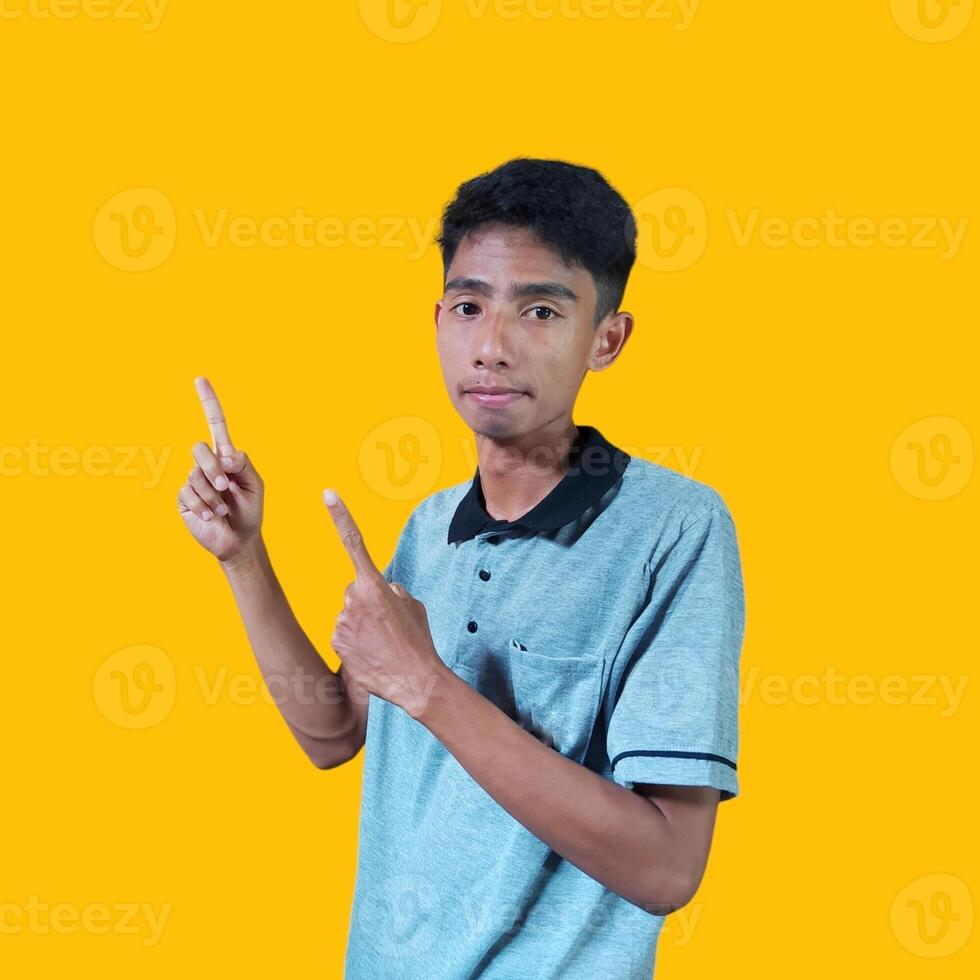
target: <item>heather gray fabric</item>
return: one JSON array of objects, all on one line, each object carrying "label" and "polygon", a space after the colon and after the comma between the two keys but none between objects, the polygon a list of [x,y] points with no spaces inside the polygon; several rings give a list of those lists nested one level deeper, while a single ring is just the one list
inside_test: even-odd
[{"label": "heather gray fabric", "polygon": [[[629,457],[624,473],[605,489],[581,473],[565,476],[552,504],[537,510],[539,518],[562,513],[571,499],[587,499],[589,487],[603,490],[577,517],[549,531],[494,520],[451,544],[446,535],[455,514],[485,515],[476,478],[432,494],[414,509],[385,572],[425,604],[436,650],[444,662],[514,719],[563,754],[629,789],[635,782],[715,786],[725,802],[737,794],[739,663],[744,624],[743,584],[735,527],[722,497],[709,486],[638,457]],[[355,980],[492,978],[496,980],[631,980],[652,977],[658,936],[665,920],[624,900],[559,856],[501,808],[424,727],[387,701],[370,696],[365,750],[356,888],[347,946],[346,978]],[[610,446],[597,430],[580,426],[588,443]]]}]

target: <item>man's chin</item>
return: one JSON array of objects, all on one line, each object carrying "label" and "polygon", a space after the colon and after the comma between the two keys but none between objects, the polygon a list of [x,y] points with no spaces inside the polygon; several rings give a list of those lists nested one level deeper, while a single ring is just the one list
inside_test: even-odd
[{"label": "man's chin", "polygon": [[479,405],[463,393],[455,405],[457,412],[469,428],[475,435],[502,441],[519,439],[535,428],[532,416],[531,396],[526,394],[510,405],[493,408]]},{"label": "man's chin", "polygon": [[523,431],[522,427],[513,420],[507,419],[496,419],[463,417],[474,435],[499,441],[506,441],[519,438]]}]

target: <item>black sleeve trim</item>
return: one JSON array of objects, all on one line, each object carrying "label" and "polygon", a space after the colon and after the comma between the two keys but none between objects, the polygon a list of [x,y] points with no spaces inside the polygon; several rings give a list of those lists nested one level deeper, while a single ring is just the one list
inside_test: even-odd
[{"label": "black sleeve trim", "polygon": [[716,754],[674,750],[631,750],[619,754],[611,762],[611,768],[615,768],[616,764],[624,758],[640,756],[645,757],[665,757],[698,759],[718,762],[728,766],[733,770],[737,770],[736,763],[722,756]]}]

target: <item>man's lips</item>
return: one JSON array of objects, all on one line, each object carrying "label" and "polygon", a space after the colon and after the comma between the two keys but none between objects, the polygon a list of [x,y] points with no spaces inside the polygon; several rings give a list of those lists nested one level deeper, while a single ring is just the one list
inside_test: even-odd
[{"label": "man's lips", "polygon": [[491,406],[507,405],[521,398],[525,393],[516,389],[493,386],[485,387],[480,386],[463,391],[479,404]]}]

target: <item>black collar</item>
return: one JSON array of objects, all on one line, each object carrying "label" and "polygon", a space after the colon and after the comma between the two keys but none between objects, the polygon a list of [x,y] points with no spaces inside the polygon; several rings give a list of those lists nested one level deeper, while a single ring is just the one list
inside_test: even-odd
[{"label": "black collar", "polygon": [[632,456],[609,442],[595,427],[579,424],[577,437],[570,448],[567,464],[568,470],[557,485],[529,512],[512,521],[494,519],[487,513],[478,466],[468,490],[458,505],[449,526],[448,544],[468,539],[485,529],[504,531],[520,526],[536,531],[552,530],[563,526],[578,517],[620,479]]}]

